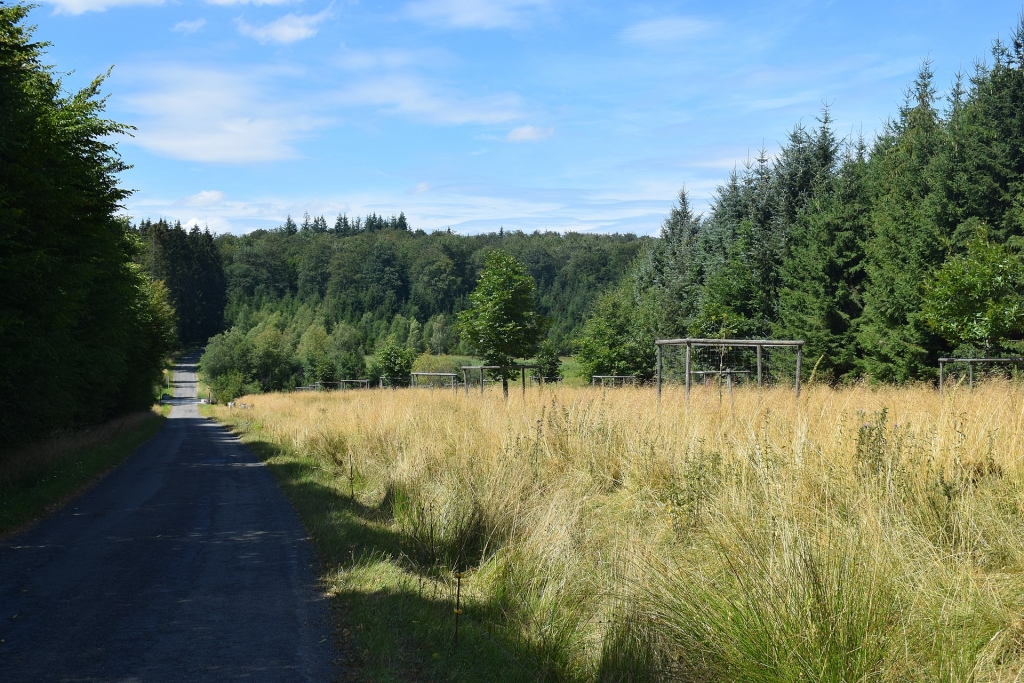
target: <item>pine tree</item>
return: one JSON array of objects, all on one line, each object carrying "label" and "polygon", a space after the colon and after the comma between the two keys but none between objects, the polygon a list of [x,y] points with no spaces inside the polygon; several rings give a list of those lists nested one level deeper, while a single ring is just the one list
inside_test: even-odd
[{"label": "pine tree", "polygon": [[933,74],[927,61],[920,72],[897,119],[891,122],[872,150],[868,179],[872,192],[871,224],[865,250],[866,280],[864,311],[858,338],[863,354],[860,364],[861,371],[878,380],[900,382],[934,375],[937,355],[944,343],[926,323],[921,314],[922,283],[927,274],[944,260],[948,237],[933,220],[931,188],[935,185],[933,162],[943,141],[942,122],[934,106]]}]

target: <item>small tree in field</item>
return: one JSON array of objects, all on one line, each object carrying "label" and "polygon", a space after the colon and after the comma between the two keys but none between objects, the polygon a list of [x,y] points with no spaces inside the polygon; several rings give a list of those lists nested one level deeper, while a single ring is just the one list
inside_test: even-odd
[{"label": "small tree in field", "polygon": [[[534,297],[535,281],[526,271],[525,266],[511,255],[501,251],[494,251],[488,255],[476,289],[470,296],[471,307],[459,314],[458,327],[463,337],[484,360],[484,364],[504,366],[513,364],[516,358],[532,357],[545,333],[546,321],[538,314]],[[502,370],[493,373],[501,378],[506,397],[511,370]]]}]

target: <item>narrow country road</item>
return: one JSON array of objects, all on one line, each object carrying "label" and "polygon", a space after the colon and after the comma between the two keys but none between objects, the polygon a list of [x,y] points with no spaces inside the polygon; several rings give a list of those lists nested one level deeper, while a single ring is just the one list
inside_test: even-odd
[{"label": "narrow country road", "polygon": [[0,544],[0,682],[13,683],[44,681],[101,681],[141,683],[200,681],[332,681],[334,653],[327,601],[317,592],[313,552],[299,519],[265,467],[226,430],[199,416],[196,406],[195,356],[178,365],[175,374],[175,406],[161,431],[91,490],[29,531]]}]

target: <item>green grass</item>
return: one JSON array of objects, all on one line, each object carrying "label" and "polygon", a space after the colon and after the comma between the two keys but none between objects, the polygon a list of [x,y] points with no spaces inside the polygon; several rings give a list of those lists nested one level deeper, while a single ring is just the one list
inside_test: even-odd
[{"label": "green grass", "polygon": [[[336,621],[337,642],[347,662],[348,680],[381,683],[393,681],[508,681],[550,680],[534,646],[513,634],[482,626],[493,623],[505,605],[471,599],[465,582],[458,647],[454,643],[455,621],[454,608],[456,583],[451,573],[422,560],[394,521],[401,513],[401,494],[370,507],[360,500],[361,482],[358,474],[351,483],[336,470],[327,472],[322,462],[260,439],[259,428],[240,416],[235,425],[243,440],[267,465],[298,512],[320,555],[324,586],[331,598]],[[204,406],[206,416],[215,411]]]},{"label": "green grass", "polygon": [[[156,433],[164,422],[164,415],[148,411],[115,420],[90,430],[59,436],[0,456],[0,535],[17,530],[58,508],[98,479]],[[170,406],[162,406],[160,411],[169,410]]]}]

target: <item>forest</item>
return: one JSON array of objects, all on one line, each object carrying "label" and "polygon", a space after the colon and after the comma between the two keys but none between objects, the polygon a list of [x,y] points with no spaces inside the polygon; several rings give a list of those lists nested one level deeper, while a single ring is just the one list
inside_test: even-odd
[{"label": "forest", "polygon": [[[430,233],[412,228],[403,213],[389,219],[372,214],[366,218],[338,216],[332,225],[323,217],[305,217],[300,225],[288,218],[278,229],[256,231],[240,236],[225,234],[214,236],[161,222],[142,221],[135,229],[146,245],[139,260],[166,281],[179,310],[215,310],[223,290],[223,333],[210,339],[202,365],[212,383],[229,395],[242,390],[276,390],[319,381],[365,377],[370,370],[363,359],[387,343],[414,353],[471,354],[456,330],[456,315],[466,307],[488,254],[499,249],[521,262],[536,284],[536,308],[548,323],[548,340],[563,354],[570,353],[595,298],[618,282],[653,239],[626,235],[610,235],[504,232],[466,236],[440,230]],[[199,345],[201,338],[182,328],[179,334]],[[177,280],[166,275],[176,268],[183,274]],[[216,273],[199,282],[201,273]]]},{"label": "forest", "polygon": [[945,96],[939,99],[934,74],[925,61],[899,110],[875,139],[838,138],[827,107],[812,126],[796,125],[774,158],[764,153],[733,173],[719,189],[706,216],[694,214],[684,190],[661,228],[660,239],[635,260],[626,279],[599,298],[579,340],[578,357],[591,373],[652,375],[655,337],[774,337],[806,340],[805,354],[817,367],[817,378],[839,383],[864,378],[882,383],[934,379],[939,356],[1020,354],[1024,320],[1024,259],[1021,254],[1024,212],[1024,24],[1019,25],[1009,45],[995,41],[989,62],[978,62],[971,75],[958,75]]},{"label": "forest", "polygon": [[0,451],[58,431],[91,424],[151,405],[168,354],[176,347],[173,310],[162,282],[150,279],[133,261],[140,244],[122,216],[122,202],[130,193],[119,187],[118,174],[126,169],[114,145],[113,138],[130,130],[125,126],[104,118],[103,76],[76,92],[66,92],[57,73],[43,61],[46,43],[33,42],[32,29],[24,24],[30,5],[0,5],[0,256],[0,434]]}]

